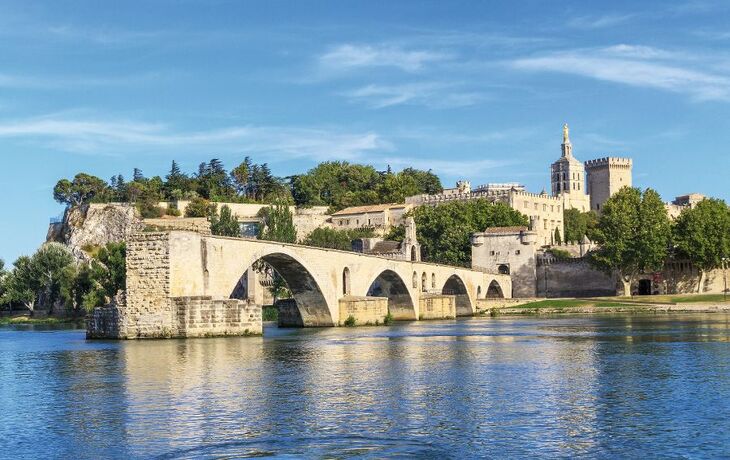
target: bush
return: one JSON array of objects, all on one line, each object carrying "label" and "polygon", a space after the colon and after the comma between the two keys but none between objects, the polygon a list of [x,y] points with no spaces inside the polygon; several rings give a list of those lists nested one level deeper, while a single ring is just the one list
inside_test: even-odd
[{"label": "bush", "polygon": [[561,249],[556,248],[552,248],[547,251],[555,257],[559,259],[568,259],[572,257],[570,253],[568,251]]},{"label": "bush", "polygon": [[143,218],[158,218],[162,217],[166,212],[161,208],[155,202],[146,200],[141,202],[136,205],[140,213]]},{"label": "bush", "polygon": [[263,307],[262,312],[262,321],[277,321],[278,319],[278,309],[274,306],[270,306],[266,307]]},{"label": "bush", "polygon": [[374,230],[369,228],[364,228],[348,230],[340,230],[329,228],[317,228],[308,235],[302,242],[303,245],[325,248],[352,251],[352,241],[361,238],[370,238],[374,236]]},{"label": "bush", "polygon": [[355,320],[354,316],[351,315],[345,320],[344,325],[344,326],[349,327],[354,327],[356,324],[356,318]]},{"label": "bush", "polygon": [[175,207],[171,205],[169,205],[166,209],[166,215],[171,216],[179,217],[181,214],[180,210]]},{"label": "bush", "polygon": [[393,317],[391,313],[389,311],[385,317],[384,317],[383,321],[383,325],[388,325],[392,324],[393,320]]},{"label": "bush", "polygon": [[213,215],[216,210],[216,206],[207,200],[203,198],[197,198],[192,199],[186,208],[185,213],[185,217],[209,217]]}]

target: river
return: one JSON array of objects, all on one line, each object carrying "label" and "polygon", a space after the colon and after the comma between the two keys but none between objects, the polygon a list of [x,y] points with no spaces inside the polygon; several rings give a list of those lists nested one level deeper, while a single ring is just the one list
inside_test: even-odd
[{"label": "river", "polygon": [[259,456],[294,458],[372,458],[417,456],[422,458],[519,457],[650,457],[703,458],[724,456],[730,452],[730,314],[674,315],[493,318],[477,318],[452,321],[402,323],[389,327],[282,329],[267,325],[264,337],[134,341],[86,341],[82,330],[20,326],[0,328],[0,458],[209,458]]}]

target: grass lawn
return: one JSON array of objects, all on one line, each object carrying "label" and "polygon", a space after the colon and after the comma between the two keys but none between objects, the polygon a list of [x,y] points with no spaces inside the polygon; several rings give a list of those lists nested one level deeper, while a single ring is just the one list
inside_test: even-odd
[{"label": "grass lawn", "polygon": [[75,323],[82,324],[84,320],[83,318],[57,318],[53,317],[47,318],[32,318],[25,316],[20,316],[16,317],[0,317],[0,325],[8,325],[31,324],[43,324],[47,325],[60,324],[71,324]]},{"label": "grass lawn", "polygon": [[[666,304],[677,303],[723,303],[723,294],[686,294],[682,295],[672,294],[670,295],[654,295],[627,297],[614,297],[616,298],[604,297],[600,298],[600,300],[611,301],[617,301],[631,303],[662,303]],[[728,302],[730,302],[730,293],[728,296]]]},{"label": "grass lawn", "polygon": [[613,301],[598,301],[591,299],[547,299],[545,300],[537,301],[515,306],[514,308],[566,308],[589,307],[621,307],[632,306],[626,303]]}]

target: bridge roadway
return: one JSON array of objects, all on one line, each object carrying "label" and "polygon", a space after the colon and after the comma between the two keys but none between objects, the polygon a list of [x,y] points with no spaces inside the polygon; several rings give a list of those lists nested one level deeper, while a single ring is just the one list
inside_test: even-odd
[{"label": "bridge roadway", "polygon": [[214,298],[230,298],[248,270],[256,261],[263,260],[269,264],[284,278],[292,293],[305,326],[333,326],[339,322],[339,299],[345,296],[369,296],[388,297],[388,310],[397,320],[415,320],[420,318],[419,301],[424,294],[442,293],[456,296],[456,312],[460,317],[475,313],[476,299],[490,297],[511,297],[511,281],[508,275],[490,274],[465,268],[421,262],[414,262],[352,252],[257,240],[202,235],[197,233],[181,231],[171,231],[169,241],[170,297],[207,296]]}]

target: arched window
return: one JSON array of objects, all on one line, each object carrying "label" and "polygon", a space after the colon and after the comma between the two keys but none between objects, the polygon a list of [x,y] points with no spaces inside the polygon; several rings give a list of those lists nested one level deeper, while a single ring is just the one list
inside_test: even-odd
[{"label": "arched window", "polygon": [[507,275],[510,274],[510,269],[508,265],[504,264],[498,266],[498,273]]},{"label": "arched window", "polygon": [[416,245],[415,247],[415,245],[411,247],[411,261],[417,261]]},{"label": "arched window", "polygon": [[431,278],[431,288],[434,289],[436,288],[436,277],[435,273],[432,273]]},{"label": "arched window", "polygon": [[421,281],[421,288],[422,292],[426,292],[427,290],[427,275],[424,271],[422,274]]},{"label": "arched window", "polygon": [[350,293],[350,272],[348,267],[345,267],[343,271],[342,278],[343,287],[342,285],[343,292],[343,295],[349,295]]},{"label": "arched window", "polygon": [[412,280],[412,286],[413,288],[417,288],[418,286],[418,276],[416,272],[414,270]]},{"label": "arched window", "polygon": [[477,298],[480,298],[481,296],[481,286],[478,286],[477,291]]}]

